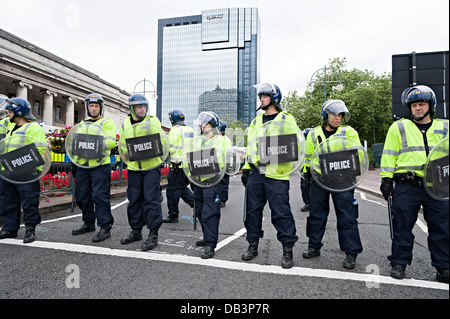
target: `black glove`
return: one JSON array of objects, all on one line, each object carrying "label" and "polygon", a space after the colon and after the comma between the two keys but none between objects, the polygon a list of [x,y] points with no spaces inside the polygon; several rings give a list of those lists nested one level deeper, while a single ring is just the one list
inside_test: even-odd
[{"label": "black glove", "polygon": [[248,178],[250,174],[250,170],[248,169],[243,169],[242,172],[241,180],[245,188],[248,180]]},{"label": "black glove", "polygon": [[388,197],[393,193],[394,189],[393,184],[393,180],[392,178],[384,177],[382,180],[381,187],[380,185],[380,190],[385,200],[388,200]]}]

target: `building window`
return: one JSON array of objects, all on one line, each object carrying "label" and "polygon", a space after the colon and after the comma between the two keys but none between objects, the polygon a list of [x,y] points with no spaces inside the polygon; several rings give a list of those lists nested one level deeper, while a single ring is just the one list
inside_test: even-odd
[{"label": "building window", "polygon": [[33,110],[33,114],[36,115],[40,115],[38,116],[42,115],[41,110],[42,112],[41,105],[41,101],[39,100],[35,100],[34,103]]},{"label": "building window", "polygon": [[74,117],[74,121],[75,123],[79,123],[80,122],[79,117],[79,111],[77,110],[75,110]]},{"label": "building window", "polygon": [[56,115],[56,120],[61,121],[63,121],[62,106],[58,106],[60,105],[56,106],[56,112],[55,117]]}]

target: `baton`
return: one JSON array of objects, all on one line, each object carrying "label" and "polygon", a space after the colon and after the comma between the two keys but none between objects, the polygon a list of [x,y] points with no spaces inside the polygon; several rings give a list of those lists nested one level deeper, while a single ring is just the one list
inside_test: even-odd
[{"label": "baton", "polygon": [[392,205],[392,199],[391,195],[389,195],[387,200],[388,206],[388,214],[389,218],[390,234],[391,240],[395,239],[394,238],[393,223]]},{"label": "baton", "polygon": [[196,210],[195,203],[194,201],[193,210],[193,230],[196,231],[197,229],[197,225]]},{"label": "baton", "polygon": [[75,206],[75,188],[76,190],[75,183],[75,178],[74,181],[73,186],[72,197],[71,208],[70,213],[73,214]]},{"label": "baton", "polygon": [[246,222],[247,214],[246,209],[247,211],[247,189],[245,186],[244,197],[244,201],[243,216],[243,220],[244,224]]}]

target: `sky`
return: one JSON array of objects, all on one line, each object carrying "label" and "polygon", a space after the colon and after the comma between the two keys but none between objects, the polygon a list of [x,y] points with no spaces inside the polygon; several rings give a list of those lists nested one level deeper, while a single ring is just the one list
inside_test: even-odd
[{"label": "sky", "polygon": [[101,78],[131,93],[139,82],[147,79],[156,86],[157,70],[157,47],[158,19],[195,15],[200,15],[203,10],[223,8],[248,7],[258,8],[261,22],[261,82],[271,82],[277,84],[285,95],[294,90],[303,95],[313,74],[327,65],[330,59],[346,57],[348,69],[370,70],[377,74],[392,73],[392,55],[449,50],[449,0],[320,0],[316,1],[292,0],[236,0],[167,0],[163,1],[133,0],[0,0],[0,28],[87,70],[96,74]]}]

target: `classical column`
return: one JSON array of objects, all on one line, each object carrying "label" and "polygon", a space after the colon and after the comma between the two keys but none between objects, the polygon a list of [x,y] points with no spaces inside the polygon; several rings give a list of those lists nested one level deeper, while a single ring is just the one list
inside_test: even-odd
[{"label": "classical column", "polygon": [[22,81],[14,81],[13,84],[14,85],[16,86],[16,97],[19,97],[28,100],[28,90],[30,90],[32,89],[32,85],[24,82]]},{"label": "classical column", "polygon": [[53,104],[54,99],[57,95],[58,94],[54,92],[49,90],[41,90],[41,92],[44,96],[43,101],[43,114],[42,112],[43,117],[43,121],[45,121],[47,126],[48,125],[53,126],[54,124],[54,116],[55,112],[54,107],[54,102]]},{"label": "classical column", "polygon": [[66,96],[65,98],[66,102],[65,123],[66,125],[73,126],[75,121],[75,103],[79,103],[77,102],[79,101],[71,97]]}]

